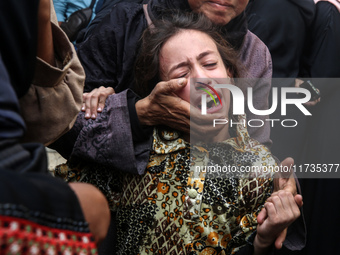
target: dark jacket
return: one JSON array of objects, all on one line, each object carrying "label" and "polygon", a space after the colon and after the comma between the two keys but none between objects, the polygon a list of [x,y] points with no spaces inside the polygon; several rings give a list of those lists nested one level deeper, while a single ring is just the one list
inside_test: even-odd
[{"label": "dark jacket", "polygon": [[249,30],[258,36],[266,45],[271,53],[273,64],[273,78],[295,77],[295,78],[299,76],[301,60],[304,49],[307,34],[314,17],[315,8],[313,0],[288,0],[276,1],[254,0],[248,4],[246,11]]},{"label": "dark jacket", "polygon": [[[275,0],[271,1],[259,0],[253,0],[248,5],[246,10],[249,29],[259,37],[267,46],[271,54],[273,63],[273,78],[287,78],[282,80],[274,79],[271,86],[280,88],[285,87],[293,87],[295,84],[295,78],[300,77],[303,55],[307,41],[307,34],[313,20],[315,9],[314,0]],[[299,124],[293,128],[287,128],[280,125],[274,125],[271,130],[271,138],[273,141],[272,151],[281,161],[287,157],[293,157],[296,164],[302,148],[302,140],[306,126],[306,116],[303,114],[293,105],[287,106],[287,114],[284,118],[281,114],[281,106],[279,105],[277,110],[271,115],[271,119],[295,119]],[[290,95],[289,97],[298,98],[297,95]]]}]

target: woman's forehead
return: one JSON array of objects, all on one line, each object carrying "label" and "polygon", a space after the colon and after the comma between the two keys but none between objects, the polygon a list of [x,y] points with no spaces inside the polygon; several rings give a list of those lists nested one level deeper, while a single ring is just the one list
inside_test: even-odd
[{"label": "woman's forehead", "polygon": [[161,50],[172,51],[176,52],[182,49],[188,50],[193,49],[198,49],[209,48],[212,50],[217,50],[217,47],[215,41],[207,34],[203,32],[195,30],[184,29],[174,35],[167,40],[163,45]]}]

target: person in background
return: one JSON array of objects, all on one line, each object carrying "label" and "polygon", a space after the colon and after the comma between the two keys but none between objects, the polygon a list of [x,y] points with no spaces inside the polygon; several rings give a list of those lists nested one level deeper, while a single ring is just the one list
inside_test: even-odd
[{"label": "person in background", "polygon": [[340,208],[338,201],[340,194],[339,189],[340,181],[337,173],[334,173],[335,167],[331,172],[331,164],[340,164],[339,151],[340,136],[338,129],[340,122],[340,117],[338,113],[340,93],[340,52],[339,48],[340,42],[340,1],[328,0],[330,1],[316,1],[316,12],[308,38],[308,46],[305,55],[305,69],[304,75],[305,79],[310,79],[315,86],[321,93],[321,101],[308,109],[313,115],[308,119],[305,131],[303,147],[301,158],[302,164],[309,164],[326,166],[328,172],[323,173],[319,179],[308,176],[308,178],[300,179],[301,186],[304,199],[304,209],[307,228],[307,240],[306,247],[299,254],[308,255],[331,254],[338,254],[338,249],[337,240],[339,240],[340,236],[336,229],[340,229],[340,222],[331,220],[329,225],[319,219],[326,219],[336,215]]},{"label": "person in background", "polygon": [[[54,4],[56,11],[60,27],[64,30],[70,40],[75,44],[76,40],[83,30],[86,29],[96,15],[97,4],[98,0],[79,0],[75,1],[65,0],[54,0]],[[100,8],[100,6],[97,7]]]},{"label": "person in background", "polygon": [[[24,97],[31,86],[32,79],[42,70],[34,67],[37,62],[44,63],[54,69],[60,49],[67,50],[61,46],[71,45],[64,33],[50,20],[54,14],[53,4],[48,0],[39,1],[1,1],[0,6],[0,30],[4,37],[0,44],[0,176],[0,236],[1,242],[0,253],[39,253],[58,252],[64,249],[70,252],[91,252],[96,251],[96,244],[103,240],[107,231],[109,220],[108,205],[100,191],[91,185],[66,185],[50,175],[47,169],[47,162],[45,148],[42,144],[34,142],[28,143],[20,143],[25,131],[25,123],[21,115],[18,99]],[[93,205],[98,209],[94,212]],[[55,35],[62,36],[56,39]]]},{"label": "person in background", "polygon": [[[273,63],[273,78],[272,87],[278,87],[278,90],[283,87],[295,87],[295,79],[301,76],[302,60],[306,44],[310,43],[307,39],[307,34],[311,26],[314,17],[315,9],[313,0],[275,0],[271,1],[259,0],[250,0],[246,9],[248,29],[258,36],[265,44],[269,48]],[[271,129],[271,138],[273,142],[272,151],[280,160],[290,157],[295,158],[295,163],[299,163],[299,159],[302,148],[304,131],[306,126],[306,116],[292,104],[287,107],[287,114],[284,119],[295,119],[298,123],[297,127],[291,128],[284,127],[281,125],[274,125]],[[283,119],[281,113],[281,107],[279,103],[277,110],[269,117],[272,119]],[[288,98],[298,98],[297,95],[290,93]],[[272,96],[270,93],[269,98],[269,105],[272,105]]]},{"label": "person in background", "polygon": [[[296,155],[297,166],[304,166],[304,164],[323,165],[330,171],[330,164],[339,164],[339,153],[338,146],[340,139],[338,128],[340,120],[336,109],[339,109],[339,80],[334,78],[340,78],[340,53],[339,49],[340,41],[339,33],[340,29],[340,1],[315,1],[316,5],[311,1],[269,1],[253,0],[247,9],[249,28],[265,42],[271,52],[273,60],[273,77],[300,77],[305,80],[309,79],[321,93],[321,100],[316,104],[308,108],[312,115],[306,119],[303,115],[298,129],[293,128],[289,133],[295,133],[295,146],[289,141],[285,147],[275,147],[276,141],[287,140],[294,136],[285,136],[289,130],[276,130],[272,132],[277,138],[272,137],[274,143],[272,152],[283,157],[292,152]],[[326,179],[328,173],[323,173],[322,179],[312,178],[313,173],[306,178],[299,178],[304,199],[304,212],[307,229],[307,239],[306,248],[295,254],[333,254],[338,253],[337,241],[339,237],[337,230],[340,226],[336,220],[329,224],[325,224],[319,219],[325,219],[330,217],[340,210],[337,202],[339,195],[338,188],[340,179]],[[294,86],[294,80],[288,86]]]},{"label": "person in background", "polygon": [[288,77],[295,78],[301,76],[301,62],[305,44],[307,40],[307,34],[311,26],[314,17],[315,9],[313,0],[299,0],[295,1],[287,0],[276,0],[269,2],[261,0],[250,0],[246,9],[248,29],[258,36],[266,45],[270,51],[273,63],[273,78],[284,78]]}]

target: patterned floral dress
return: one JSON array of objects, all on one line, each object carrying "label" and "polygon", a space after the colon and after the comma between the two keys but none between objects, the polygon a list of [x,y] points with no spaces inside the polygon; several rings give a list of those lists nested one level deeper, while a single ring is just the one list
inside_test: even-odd
[{"label": "patterned floral dress", "polygon": [[[115,172],[107,167],[76,162],[69,162],[56,168],[55,175],[62,177],[68,181],[79,181],[92,183],[98,187],[106,194],[112,210],[116,212],[117,232],[117,254],[234,254],[246,244],[251,235],[256,229],[257,222],[256,217],[262,208],[265,201],[271,194],[273,185],[273,172],[256,171],[252,173],[241,173],[241,167],[252,167],[277,166],[277,162],[268,149],[256,141],[250,138],[245,127],[238,125],[236,129],[236,136],[219,143],[196,146],[192,146],[181,138],[177,132],[171,132],[155,128],[154,135],[153,148],[145,174],[137,175]],[[207,171],[213,169],[219,166],[234,166],[237,171],[232,173],[227,171]]]}]

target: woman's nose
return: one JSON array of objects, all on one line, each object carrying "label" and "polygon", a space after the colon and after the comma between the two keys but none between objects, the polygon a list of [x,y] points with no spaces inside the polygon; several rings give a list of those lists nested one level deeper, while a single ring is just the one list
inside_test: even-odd
[{"label": "woman's nose", "polygon": [[198,87],[202,87],[202,83],[205,84],[211,85],[212,84],[212,80],[208,75],[203,68],[197,67],[194,70],[193,74],[192,72],[192,83],[195,87],[197,89]]},{"label": "woman's nose", "polygon": [[192,73],[192,77],[195,78],[200,78],[202,79],[207,78],[207,74],[205,70],[200,66],[195,66],[193,69]]}]

